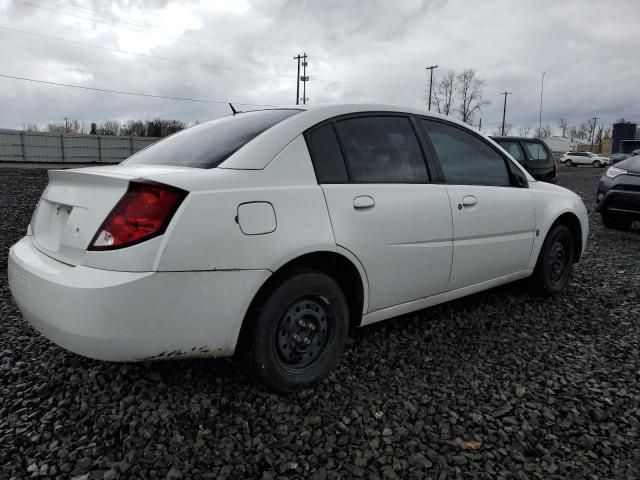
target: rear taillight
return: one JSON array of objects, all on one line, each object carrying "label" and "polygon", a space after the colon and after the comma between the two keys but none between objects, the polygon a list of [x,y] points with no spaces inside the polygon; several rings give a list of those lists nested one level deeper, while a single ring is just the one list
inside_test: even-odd
[{"label": "rear taillight", "polygon": [[178,188],[152,182],[135,181],[130,183],[127,191],[112,210],[99,228],[87,250],[108,250],[127,247],[160,235],[164,233],[173,215],[188,193]]}]

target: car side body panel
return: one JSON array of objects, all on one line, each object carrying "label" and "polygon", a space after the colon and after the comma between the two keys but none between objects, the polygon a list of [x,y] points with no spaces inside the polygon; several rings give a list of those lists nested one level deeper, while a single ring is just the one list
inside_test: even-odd
[{"label": "car side body panel", "polygon": [[[265,269],[273,271],[297,256],[316,251],[336,251],[335,241],[322,190],[317,184],[304,139],[299,135],[295,140],[289,143],[264,170],[239,172],[220,169],[222,178],[229,175],[236,178],[225,186],[222,180],[216,188],[191,192],[180,216],[175,219],[168,231],[157,262],[157,271],[222,270]],[[276,229],[263,234],[245,234],[236,219],[239,206],[249,202],[263,202],[271,205],[275,213]]]},{"label": "car side body panel", "polygon": [[531,190],[534,199],[536,211],[536,224],[537,234],[534,240],[532,255],[529,264],[529,268],[533,270],[537,261],[542,246],[547,234],[554,223],[564,214],[568,213],[576,216],[580,223],[582,235],[581,236],[582,251],[579,253],[582,255],[586,246],[589,228],[587,211],[580,197],[576,194],[564,188],[551,184],[543,182],[536,182],[531,184]]}]

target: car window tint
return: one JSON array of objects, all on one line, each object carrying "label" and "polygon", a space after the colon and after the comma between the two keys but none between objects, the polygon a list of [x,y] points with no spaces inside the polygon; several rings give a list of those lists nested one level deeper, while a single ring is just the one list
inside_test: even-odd
[{"label": "car window tint", "polygon": [[543,145],[539,143],[535,142],[524,142],[524,144],[529,153],[529,155],[532,161],[545,161],[549,159],[547,151]]},{"label": "car window tint", "polygon": [[486,143],[477,137],[457,127],[448,124],[422,119],[421,123],[433,145],[443,170],[447,183],[452,184],[503,186],[511,186],[509,173],[503,157]]},{"label": "car window tint", "polygon": [[414,131],[408,118],[392,116],[369,116],[343,120],[336,123],[350,168],[353,182],[362,183],[373,183],[384,182],[389,183],[428,182],[429,178],[424,158]]},{"label": "car window tint", "polygon": [[516,160],[521,163],[525,162],[525,157],[521,147],[518,142],[514,141],[499,141],[499,145],[503,148]]},{"label": "car window tint", "polygon": [[330,123],[310,132],[307,137],[308,146],[315,170],[318,183],[324,184],[329,183],[348,183],[348,176],[342,153],[333,127]]},{"label": "car window tint", "polygon": [[122,163],[127,164],[143,164],[179,166],[201,168],[215,168],[250,141],[268,129],[301,111],[293,109],[273,109],[241,113],[224,117],[188,128],[157,142],[135,154]]}]

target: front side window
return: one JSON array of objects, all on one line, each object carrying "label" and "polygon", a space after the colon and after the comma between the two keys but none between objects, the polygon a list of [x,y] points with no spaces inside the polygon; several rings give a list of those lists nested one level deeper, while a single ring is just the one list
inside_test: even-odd
[{"label": "front side window", "polygon": [[307,136],[307,142],[309,151],[319,184],[344,183],[348,183],[348,176],[343,156],[332,124],[328,124],[311,131]]},{"label": "front side window", "polygon": [[499,141],[499,145],[507,151],[514,159],[520,163],[522,163],[525,161],[525,157],[521,147],[518,142],[514,141]]},{"label": "front side window", "polygon": [[352,181],[358,183],[424,183],[429,181],[426,165],[421,149],[409,118],[397,116],[367,116],[348,119],[339,121],[335,124],[339,134],[352,175]]},{"label": "front side window", "polygon": [[142,150],[123,162],[123,164],[134,164],[167,165],[200,168],[212,168],[216,167],[249,142],[268,129],[301,111],[293,109],[274,109],[240,113],[221,118],[188,128],[170,136]]},{"label": "front side window", "polygon": [[529,153],[529,155],[532,161],[545,161],[549,159],[547,151],[543,145],[539,143],[535,142],[525,142],[525,147]]},{"label": "front side window", "polygon": [[442,168],[447,184],[502,186],[511,186],[510,176],[504,159],[501,155],[482,140],[458,127],[435,121],[422,119],[421,123],[435,150]]}]

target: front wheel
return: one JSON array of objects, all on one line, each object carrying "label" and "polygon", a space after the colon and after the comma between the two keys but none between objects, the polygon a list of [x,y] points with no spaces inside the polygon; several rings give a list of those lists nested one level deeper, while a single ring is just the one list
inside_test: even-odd
[{"label": "front wheel", "polygon": [[538,292],[544,295],[553,295],[563,290],[568,284],[574,259],[574,244],[572,235],[570,230],[564,225],[559,224],[554,226],[549,232],[543,244],[534,272],[532,279],[534,286]]},{"label": "front wheel", "polygon": [[250,319],[252,325],[247,354],[250,370],[268,387],[280,393],[293,393],[320,382],[335,367],[347,341],[349,321],[348,305],[342,290],[332,278],[316,270],[300,270],[282,278],[258,305]]},{"label": "front wheel", "polygon": [[593,161],[592,165],[594,166],[592,167],[599,168],[601,166],[601,162],[599,160],[595,160],[596,161]]},{"label": "front wheel", "polygon": [[571,167],[573,164],[573,162],[569,159],[567,159],[564,163],[566,167]]}]

